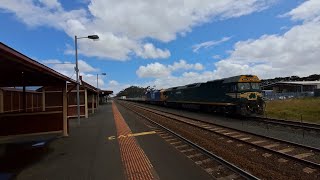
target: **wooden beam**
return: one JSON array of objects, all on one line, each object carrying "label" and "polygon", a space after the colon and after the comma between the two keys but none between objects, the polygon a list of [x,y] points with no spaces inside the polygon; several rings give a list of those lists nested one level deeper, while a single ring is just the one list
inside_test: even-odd
[{"label": "wooden beam", "polygon": [[94,114],[94,108],[95,110],[94,105],[94,94],[92,94],[92,114]]},{"label": "wooden beam", "polygon": [[33,113],[34,109],[34,104],[33,93],[31,93],[31,110]]},{"label": "wooden beam", "polygon": [[88,96],[87,89],[85,89],[85,118],[88,118]]},{"label": "wooden beam", "polygon": [[21,97],[20,98],[21,94],[22,93],[18,92],[18,112],[20,112],[21,108],[21,102],[20,101],[22,100],[20,99]]},{"label": "wooden beam", "polygon": [[68,113],[67,115],[68,108],[67,93],[67,89],[64,85],[63,90],[63,136],[66,137],[68,136]]},{"label": "wooden beam", "polygon": [[42,88],[42,111],[45,111],[46,110],[45,101],[45,88]]},{"label": "wooden beam", "polygon": [[10,102],[11,100],[10,108],[10,112],[14,111],[13,110],[13,92],[11,92],[10,95]]},{"label": "wooden beam", "polygon": [[23,112],[27,112],[27,107],[26,105],[27,101],[26,92],[26,88],[27,87],[23,86],[23,98],[22,96],[23,100]]},{"label": "wooden beam", "polygon": [[[70,89],[69,89],[67,93],[69,94],[77,85],[78,84],[73,84],[73,87],[72,85]],[[66,86],[68,87],[68,83]]]},{"label": "wooden beam", "polygon": [[4,111],[4,101],[3,103],[4,99],[3,90],[0,89],[0,113],[3,113]]}]

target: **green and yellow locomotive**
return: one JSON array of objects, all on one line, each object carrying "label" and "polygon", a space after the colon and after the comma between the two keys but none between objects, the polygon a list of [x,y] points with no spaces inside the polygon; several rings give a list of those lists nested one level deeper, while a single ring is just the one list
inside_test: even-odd
[{"label": "green and yellow locomotive", "polygon": [[260,87],[260,81],[258,77],[254,75],[241,75],[217,80],[209,81],[205,83],[198,83],[190,84],[185,86],[175,87],[159,91],[160,95],[160,100],[164,106],[168,106],[185,108],[194,109],[198,109],[215,112],[219,112],[235,114],[239,114],[244,116],[256,114],[263,114],[264,104]]}]

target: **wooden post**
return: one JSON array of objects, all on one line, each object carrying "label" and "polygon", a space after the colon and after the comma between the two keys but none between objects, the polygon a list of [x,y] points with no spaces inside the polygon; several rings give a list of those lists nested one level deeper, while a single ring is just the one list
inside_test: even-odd
[{"label": "wooden post", "polygon": [[27,105],[26,107],[27,102],[26,89],[25,85],[24,87],[23,85],[23,112],[27,112]]},{"label": "wooden post", "polygon": [[21,110],[21,104],[20,101],[21,103],[20,95],[21,97],[20,93],[21,94],[19,91],[18,96],[18,112],[22,111]]},{"label": "wooden post", "polygon": [[100,93],[98,90],[97,97],[97,109],[99,107],[100,99],[99,94],[100,96],[99,92]]},{"label": "wooden post", "polygon": [[95,100],[96,100],[96,108],[98,109],[99,102],[98,101],[98,93]]},{"label": "wooden post", "polygon": [[66,137],[68,136],[68,126],[67,111],[68,107],[67,96],[67,88],[65,87],[63,87],[63,136]]},{"label": "wooden post", "polygon": [[85,88],[85,118],[88,118],[88,97],[87,88]]},{"label": "wooden post", "polygon": [[10,112],[14,111],[13,110],[13,92],[11,90],[10,97],[10,102],[11,100],[10,108]]},{"label": "wooden post", "polygon": [[92,112],[94,115],[94,94],[92,94]]},{"label": "wooden post", "polygon": [[3,113],[4,109],[4,101],[3,103],[4,99],[3,90],[0,89],[0,113]]},{"label": "wooden post", "polygon": [[33,113],[34,109],[34,104],[33,93],[31,93],[31,110]]},{"label": "wooden post", "polygon": [[45,111],[46,107],[45,106],[45,90],[43,86],[42,93],[42,111]]}]

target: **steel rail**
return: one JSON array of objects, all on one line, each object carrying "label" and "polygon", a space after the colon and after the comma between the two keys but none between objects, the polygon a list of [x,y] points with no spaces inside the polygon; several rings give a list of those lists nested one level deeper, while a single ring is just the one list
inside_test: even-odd
[{"label": "steel rail", "polygon": [[[254,121],[258,121],[268,124],[266,123],[277,125],[285,126],[294,128],[298,129],[307,130],[311,131],[320,132],[320,124],[313,123],[309,123],[296,121],[287,120],[271,118],[268,118],[256,116],[244,116],[246,117],[241,117],[236,119],[242,119]],[[128,100],[127,102],[129,102]]]},{"label": "steel rail", "polygon": [[164,126],[156,122],[149,118],[134,110],[129,108],[129,107],[124,105],[121,103],[122,106],[132,111],[141,117],[142,117],[145,119],[146,119],[159,127],[172,134],[185,142],[191,146],[197,149],[204,154],[218,162],[226,167],[230,170],[238,174],[242,177],[246,179],[260,179],[242,169],[227,161],[215,154],[209,151],[193,142],[185,138],[179,134]]},{"label": "steel rail", "polygon": [[310,123],[295,121],[286,120],[278,119],[269,118],[261,117],[245,117],[246,119],[256,121],[278,125],[289,126],[296,128],[304,129],[314,131],[320,131],[320,124]]},{"label": "steel rail", "polygon": [[[191,126],[220,135],[232,139],[242,142],[246,144],[251,145],[256,147],[279,155],[284,156],[290,159],[307,164],[313,167],[320,168],[320,164],[310,161],[302,159],[297,158],[288,154],[282,153],[275,150],[270,149],[245,141],[222,134],[224,133],[220,133],[201,127],[202,126],[197,126],[189,122],[185,122],[181,120],[168,116],[158,113],[152,111],[147,109],[144,106],[143,108],[136,105],[133,106],[135,106],[158,115],[166,117],[174,120],[178,120],[180,122],[188,124]],[[151,108],[150,109],[164,113],[191,120],[203,123],[212,125],[231,130],[236,131],[254,136],[256,136],[262,138],[289,144],[295,146],[297,146],[301,148],[309,149],[313,151],[320,151],[320,149],[318,148],[307,146],[300,144],[275,138],[270,137],[268,136],[264,136],[240,130],[237,129],[224,126],[210,122],[188,117],[182,115],[178,115],[173,113],[167,112],[160,110],[158,110]]]},{"label": "steel rail", "polygon": [[[267,138],[275,141],[279,141],[285,143],[286,143],[297,146],[304,148],[308,148],[315,151],[320,151],[320,148],[318,148],[301,144],[296,143],[291,141],[288,141],[272,137],[264,135],[257,134],[250,132],[234,128],[222,125],[207,121],[190,117],[165,111],[154,108],[142,106],[141,107],[147,108],[158,111],[160,112],[169,114],[183,118],[184,118],[209,124],[222,127],[223,128],[232,129],[230,130],[238,131],[242,133],[251,134],[249,135],[257,136],[263,138]],[[137,106],[136,103],[135,105]]]}]

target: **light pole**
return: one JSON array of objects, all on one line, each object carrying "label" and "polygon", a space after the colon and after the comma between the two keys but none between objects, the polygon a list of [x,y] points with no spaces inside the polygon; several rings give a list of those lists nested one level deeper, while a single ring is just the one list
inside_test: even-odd
[{"label": "light pole", "polygon": [[78,125],[80,125],[80,104],[79,87],[79,74],[78,61],[77,44],[77,40],[80,39],[86,38],[95,40],[99,39],[99,36],[97,35],[88,35],[90,36],[83,37],[79,37],[75,36],[75,51],[76,65],[75,69],[76,73],[77,91],[77,115]]},{"label": "light pole", "polygon": [[[99,103],[99,96],[100,94],[98,84],[98,78],[99,74],[97,74],[97,90],[98,96],[98,100],[97,107]],[[104,75],[105,77],[106,73],[102,73],[99,75]]]}]

